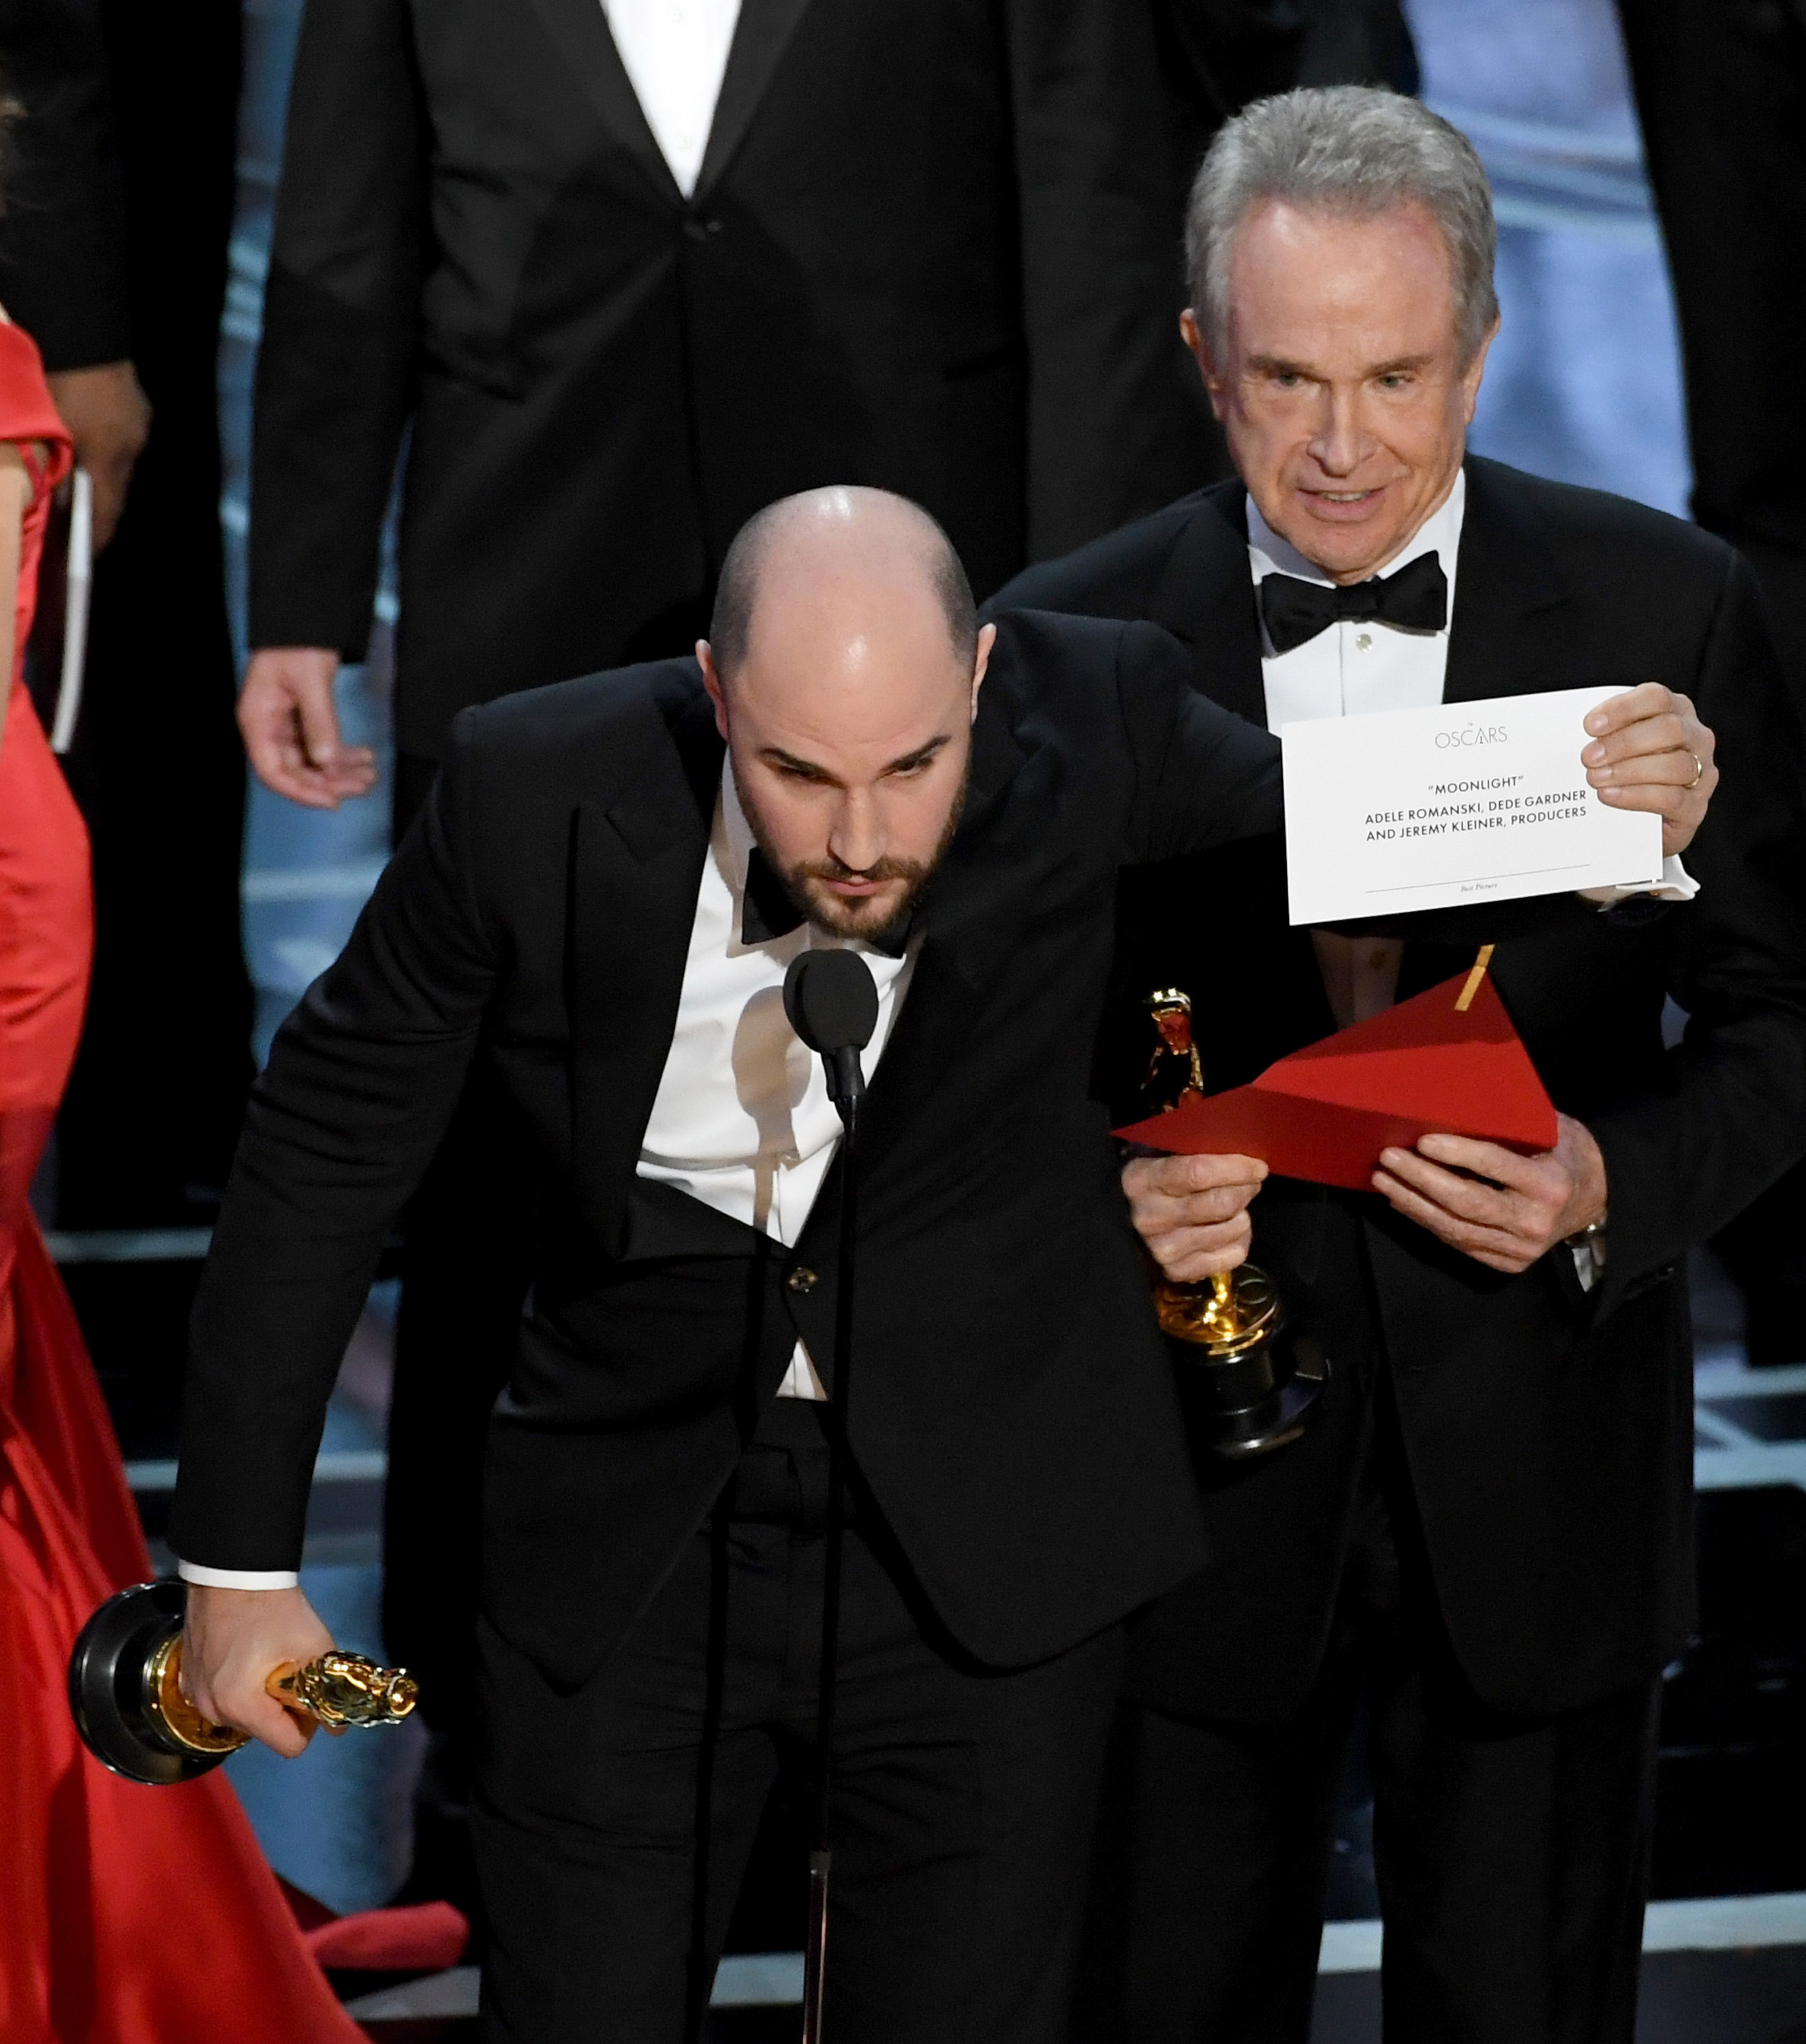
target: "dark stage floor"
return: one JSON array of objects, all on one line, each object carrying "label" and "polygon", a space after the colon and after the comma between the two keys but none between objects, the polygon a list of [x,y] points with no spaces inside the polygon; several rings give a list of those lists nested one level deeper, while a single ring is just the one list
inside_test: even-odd
[{"label": "dark stage floor", "polygon": [[[1806,2044],[1806,1951],[1789,1948],[1741,1952],[1688,1952],[1647,1955],[1644,1961],[1642,2007],[1638,2027],[1639,2044]],[[1381,2044],[1379,1977],[1369,1973],[1324,1977],[1320,1983],[1312,2044]]]},{"label": "dark stage floor", "polygon": [[[1806,2044],[1806,1950],[1796,1948],[1652,1954],[1645,1961],[1638,2044]],[[1320,1984],[1312,2044],[1381,2044],[1379,1976],[1370,1971],[1325,1975]],[[795,2044],[799,2014],[794,2005],[715,2010],[709,2018],[707,2044]],[[469,2044],[477,2034],[473,2018],[428,2015],[364,2019],[373,2038],[397,2044]]]}]

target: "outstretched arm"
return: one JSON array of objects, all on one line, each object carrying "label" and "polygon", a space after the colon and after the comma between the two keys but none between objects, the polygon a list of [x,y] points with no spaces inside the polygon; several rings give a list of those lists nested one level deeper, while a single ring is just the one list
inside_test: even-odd
[{"label": "outstretched arm", "polygon": [[452,758],[423,815],[398,851],[339,961],[312,986],[278,1035],[269,1066],[257,1082],[193,1316],[179,1479],[169,1539],[185,1562],[222,1572],[282,1574],[298,1566],[309,1481],[331,1388],[391,1223],[423,1174],[457,1102],[498,974],[493,936],[486,924],[473,841],[470,720],[455,728]]},{"label": "outstretched arm", "polygon": [[1134,778],[1124,835],[1124,864],[1135,865],[1169,859],[1240,839],[1275,832],[1282,824],[1280,742],[1268,732],[1218,705],[1193,686],[1190,658],[1178,640],[1155,625],[1139,622],[1124,626],[1118,644],[1116,670],[1120,710]]}]

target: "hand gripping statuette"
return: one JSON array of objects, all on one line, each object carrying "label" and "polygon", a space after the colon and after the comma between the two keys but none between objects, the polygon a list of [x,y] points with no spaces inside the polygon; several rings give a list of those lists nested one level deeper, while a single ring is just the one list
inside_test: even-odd
[{"label": "hand gripping statuette", "polygon": [[[1329,1369],[1326,1356],[1313,1337],[1290,1327],[1280,1290],[1268,1274],[1247,1263],[1192,1284],[1159,1278],[1154,1288],[1159,1324],[1182,1361],[1180,1384],[1189,1423],[1216,1456],[1243,1461],[1266,1454],[1298,1439],[1314,1417]],[[1158,1037],[1144,1084],[1151,1111],[1170,1111],[1189,1095],[1203,1096],[1203,1070],[1193,1034],[1191,998],[1181,989],[1155,989],[1146,1001]]]},{"label": "hand gripping statuette", "polygon": [[[96,1758],[117,1774],[149,1785],[173,1785],[206,1773],[248,1741],[247,1735],[205,1718],[182,1692],[180,1672],[185,1586],[162,1581],[123,1590],[103,1604],[83,1627],[71,1657],[68,1677],[71,1706],[80,1735]],[[418,1686],[404,1670],[383,1668],[362,1656],[333,1650],[302,1666],[286,1666],[271,1671],[265,1687],[284,1708],[332,1731],[397,1725],[414,1710]]]}]

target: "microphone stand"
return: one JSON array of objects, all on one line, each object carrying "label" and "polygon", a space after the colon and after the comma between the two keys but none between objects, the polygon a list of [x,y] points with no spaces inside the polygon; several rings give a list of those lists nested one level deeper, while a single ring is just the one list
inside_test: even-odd
[{"label": "microphone stand", "polygon": [[809,1919],[805,1954],[802,2044],[822,2044],[826,1946],[832,1858],[830,1824],[832,1741],[834,1727],[843,1543],[843,1523],[848,1454],[847,1424],[851,1358],[856,1240],[859,1129],[863,1079],[858,1048],[838,1050],[828,1058],[831,1091],[843,1126],[834,1372],[829,1397],[828,1520],[825,1531],[813,1818],[809,1861]]}]

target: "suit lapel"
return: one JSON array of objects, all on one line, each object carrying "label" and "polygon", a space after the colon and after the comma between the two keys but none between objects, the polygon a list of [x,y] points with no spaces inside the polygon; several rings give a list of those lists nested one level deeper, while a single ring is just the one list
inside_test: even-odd
[{"label": "suit lapel", "polygon": [[692,695],[660,705],[648,700],[643,743],[621,752],[617,793],[582,804],[571,816],[566,962],[567,1002],[571,1037],[573,1172],[587,1219],[611,1254],[622,1252],[631,1181],[675,1025],[701,876],[719,786],[723,748],[699,680]]},{"label": "suit lapel", "polygon": [[743,0],[696,187],[698,202],[719,179],[744,136],[790,40],[808,6],[810,0]]},{"label": "suit lapel", "polygon": [[638,163],[662,199],[673,206],[682,204],[682,194],[651,129],[624,66],[599,0],[532,0],[532,3],[560,50],[611,138]]},{"label": "suit lapel", "polygon": [[1512,471],[1474,457],[1467,463],[1467,499],[1462,523],[1443,697],[1445,702],[1475,701],[1509,694],[1555,690],[1582,685],[1590,677],[1578,670],[1581,651],[1568,615],[1570,597],[1547,532],[1512,487]]},{"label": "suit lapel", "polygon": [[1220,705],[1265,728],[1266,710],[1259,637],[1247,554],[1245,490],[1237,480],[1205,491],[1175,542],[1147,603],[1147,616],[1193,648],[1196,686]]}]

